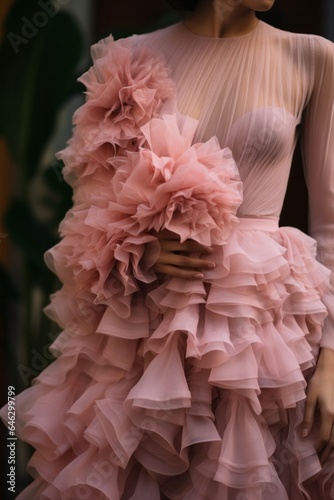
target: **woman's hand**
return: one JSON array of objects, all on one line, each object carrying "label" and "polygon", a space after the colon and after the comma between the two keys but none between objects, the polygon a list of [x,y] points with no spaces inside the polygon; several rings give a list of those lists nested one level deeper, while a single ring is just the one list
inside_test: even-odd
[{"label": "woman's hand", "polygon": [[316,444],[316,449],[322,464],[327,460],[334,449],[334,351],[327,348],[321,348],[315,372],[308,385],[306,404],[303,422],[301,428],[301,433],[302,437],[306,437],[309,433],[312,427],[316,410],[320,412],[320,432],[318,440]]},{"label": "woman's hand", "polygon": [[164,230],[154,234],[158,239],[160,246],[160,254],[153,268],[156,273],[168,276],[181,278],[189,280],[196,279],[200,279],[204,277],[203,270],[208,269],[212,269],[216,267],[214,263],[201,258],[202,255],[211,255],[214,249],[202,245],[192,240],[188,240],[180,244],[180,239],[178,235],[168,230]]}]

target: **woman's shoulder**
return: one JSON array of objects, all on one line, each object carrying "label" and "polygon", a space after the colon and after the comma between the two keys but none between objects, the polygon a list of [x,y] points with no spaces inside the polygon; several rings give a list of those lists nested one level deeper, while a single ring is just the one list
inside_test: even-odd
[{"label": "woman's shoulder", "polygon": [[134,44],[138,47],[144,47],[157,54],[159,54],[165,58],[168,58],[168,54],[182,54],[182,47],[184,40],[182,36],[182,30],[181,23],[180,22],[148,32],[144,34],[136,34],[131,37]]},{"label": "woman's shoulder", "polygon": [[180,22],[172,25],[142,34],[133,34],[127,37],[115,39],[112,34],[101,39],[91,46],[91,54],[93,62],[104,57],[107,54],[116,50],[116,51],[122,48],[129,50],[136,49],[142,46],[152,49],[153,52],[157,45],[164,45],[164,43],[168,44],[174,38],[178,31]]},{"label": "woman's shoulder", "polygon": [[300,55],[308,56],[318,58],[334,58],[334,43],[322,36],[314,34],[298,33],[280,29],[263,22],[264,27],[264,31],[267,35],[268,39],[272,41],[272,43],[279,43],[283,47],[287,47],[291,50],[297,50]]}]

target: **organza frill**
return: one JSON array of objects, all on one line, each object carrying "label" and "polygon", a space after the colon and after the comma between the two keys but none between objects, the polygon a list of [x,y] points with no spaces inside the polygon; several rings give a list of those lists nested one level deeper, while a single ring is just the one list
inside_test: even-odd
[{"label": "organza frill", "polygon": [[326,498],[334,496],[326,474],[334,464],[332,459],[321,469],[313,444],[313,435],[306,439],[299,438],[299,425],[302,420],[305,379],[313,368],[326,310],[321,300],[328,284],[328,271],[314,260],[315,245],[313,240],[294,229],[261,230],[251,229],[241,220],[239,227],[233,230],[226,245],[217,247],[212,257],[218,266],[215,270],[206,272],[204,281],[184,281],[171,279],[154,286],[146,285],[129,297],[124,310],[112,301],[108,306],[94,305],[89,295],[80,297],[69,284],[54,295],[47,313],[65,328],[51,348],[58,357],[17,400],[17,434],[37,449],[29,465],[30,473],[38,477],[20,498],[160,499],[160,489],[171,499],[293,499],[317,498],[321,487]]},{"label": "organza frill", "polygon": [[[334,498],[329,472],[334,465],[332,457],[322,469],[313,445],[314,435],[301,440],[298,431],[302,418],[306,381],[314,368],[323,322],[327,313],[322,298],[328,289],[329,271],[315,260],[315,241],[293,228],[277,228],[277,221],[237,220],[235,213],[241,201],[241,187],[236,168],[228,150],[220,149],[216,139],[193,146],[194,121],[174,113],[175,97],[172,84],[163,61],[131,41],[114,42],[110,38],[94,47],[95,65],[82,79],[88,90],[87,102],[75,115],[76,128],[69,146],[61,155],[65,163],[65,176],[74,189],[74,206],[61,225],[62,241],[47,253],[47,262],[64,284],[52,297],[46,313],[64,329],[50,349],[58,358],[35,379],[33,386],[16,397],[17,435],[36,448],[28,468],[35,480],[18,498],[63,499],[160,500],[161,490],[167,498],[187,500],[295,499]],[[215,248],[210,258],[217,264],[215,270],[205,272],[204,280],[158,279],[151,269],[159,253],[158,241],[151,231],[166,228],[176,231],[183,240],[190,237]]]}]

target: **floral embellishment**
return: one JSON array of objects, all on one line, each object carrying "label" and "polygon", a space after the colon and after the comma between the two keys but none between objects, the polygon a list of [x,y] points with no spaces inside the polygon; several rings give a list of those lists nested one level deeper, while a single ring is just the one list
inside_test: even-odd
[{"label": "floral embellishment", "polygon": [[127,156],[115,161],[116,172],[113,180],[114,184],[115,201],[109,205],[111,223],[116,228],[122,227],[127,234],[137,235],[145,231],[167,229],[179,235],[182,242],[188,239],[193,239],[205,245],[223,244],[232,225],[236,220],[236,211],[242,200],[242,188],[236,165],[228,148],[221,149],[215,137],[205,143],[192,144],[197,121],[189,117],[177,116],[173,114],[151,120],[141,130],[146,139],[146,145],[140,148],[138,152],[129,152]]},{"label": "floral embellishment", "polygon": [[114,42],[111,36],[92,47],[92,53],[94,65],[78,80],[86,86],[87,100],[75,113],[73,120],[75,127],[74,134],[67,148],[57,156],[66,163],[65,176],[71,170],[77,171],[79,176],[93,174],[99,166],[110,169],[110,161],[116,154],[120,155],[126,150],[136,150],[141,143],[142,138],[141,127],[151,119],[158,116],[166,111],[175,112],[175,86],[169,75],[169,71],[163,59],[155,54],[149,48],[136,45],[134,37]]},{"label": "floral embellishment", "polygon": [[112,143],[125,149],[140,136],[140,128],[152,118],[157,117],[166,101],[174,99],[174,85],[169,76],[167,68],[161,58],[154,55],[148,48],[130,44],[128,40],[122,40],[112,43],[110,37],[101,43],[104,43],[104,50],[96,52],[98,57],[93,67],[79,79],[87,88],[87,101],[76,113],[74,117],[74,123],[82,128],[87,135],[87,139],[98,145],[106,143]]}]

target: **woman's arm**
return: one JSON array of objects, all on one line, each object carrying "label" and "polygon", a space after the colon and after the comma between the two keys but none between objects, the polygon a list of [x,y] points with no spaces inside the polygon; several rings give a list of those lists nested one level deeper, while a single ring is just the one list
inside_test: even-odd
[{"label": "woman's arm", "polygon": [[310,235],[316,239],[318,247],[317,254],[319,260],[332,271],[330,290],[323,298],[329,313],[324,324],[321,348],[315,373],[308,386],[305,414],[301,432],[303,437],[308,435],[312,427],[316,410],[320,412],[321,422],[320,435],[316,446],[322,463],[328,458],[334,448],[334,287],[334,45],[330,42],[319,37],[314,37],[314,51],[308,65],[314,69],[314,79],[311,97],[304,115],[302,126],[302,142],[305,172],[309,195]]},{"label": "woman's arm", "polygon": [[306,437],[309,433],[312,427],[317,407],[321,415],[321,426],[320,431],[316,445],[316,449],[319,455],[322,464],[328,459],[334,448],[334,430],[333,426],[334,422],[334,351],[327,348],[321,348],[317,363],[316,370],[308,385],[307,396],[304,416],[304,420],[302,424],[302,437]]}]

